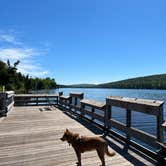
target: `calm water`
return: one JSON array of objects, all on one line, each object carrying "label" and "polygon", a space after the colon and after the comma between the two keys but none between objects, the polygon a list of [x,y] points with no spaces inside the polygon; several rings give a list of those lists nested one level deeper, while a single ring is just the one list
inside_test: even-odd
[{"label": "calm water", "polygon": [[[71,92],[83,92],[84,94],[84,98],[92,99],[96,99],[94,100],[105,102],[105,98],[108,96],[116,96],[131,97],[138,98],[151,99],[162,100],[166,101],[166,90],[145,90],[125,89],[98,89],[78,88],[60,88],[62,89],[48,91],[50,92],[48,93],[54,93],[59,91],[63,91],[64,95],[68,95]],[[156,125],[155,127],[156,118],[153,116],[147,115],[142,113],[134,112],[132,114],[132,126],[140,129],[147,132],[155,135],[156,133]],[[121,122],[125,123],[125,112],[123,109],[113,108],[113,118],[120,121]],[[164,119],[166,119],[166,102],[164,105]],[[166,132],[165,134],[165,140],[166,138]]]}]

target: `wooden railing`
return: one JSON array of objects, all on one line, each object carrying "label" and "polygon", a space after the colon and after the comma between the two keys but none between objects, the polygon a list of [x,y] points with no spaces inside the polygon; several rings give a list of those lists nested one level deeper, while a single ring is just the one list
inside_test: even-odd
[{"label": "wooden railing", "polygon": [[[153,100],[149,100],[133,98],[115,97],[107,97],[106,100],[106,114],[105,118],[106,126],[107,131],[114,135],[115,135],[126,142],[131,144],[132,145],[136,148],[144,152],[149,153],[147,148],[142,148],[142,146],[131,139],[131,137],[151,146],[151,147],[155,148],[159,148],[159,143],[158,145],[157,141],[162,142],[164,141],[164,132],[162,126],[164,120],[163,117],[163,106],[164,102],[163,101]],[[156,127],[157,131],[155,135],[153,135],[138,129],[132,126],[132,113],[134,112],[140,112],[145,114],[154,116],[156,119]],[[125,109],[126,115],[126,123],[124,124],[113,119],[112,116],[112,108],[115,107],[119,107]],[[126,134],[126,137],[125,137],[118,133],[111,128],[115,128],[122,132]],[[152,153],[151,152],[151,156],[153,157],[156,155]]]},{"label": "wooden railing", "polygon": [[80,111],[82,116],[88,119],[93,122],[97,123],[98,125],[102,126],[104,121],[105,105],[104,103],[99,102],[92,100],[84,99],[80,101],[81,103],[81,107]]},{"label": "wooden railing", "polygon": [[14,98],[15,102],[15,106],[33,106],[48,105],[56,105],[58,104],[58,100],[59,94],[16,94]]},{"label": "wooden railing", "polygon": [[14,102],[14,91],[7,91],[3,93],[0,93],[0,116],[6,116],[9,111],[13,108]]},{"label": "wooden railing", "polygon": [[[154,100],[149,100],[133,98],[119,97],[107,97],[105,103],[99,102],[94,100],[84,99],[84,93],[72,92],[68,96],[64,96],[62,92],[58,94],[17,94],[14,98],[16,107],[17,106],[45,105],[57,105],[61,108],[67,113],[78,115],[78,118],[84,118],[88,122],[95,125],[101,129],[102,129],[104,134],[112,137],[122,142],[127,145],[130,145],[136,149],[155,159],[159,159],[161,157],[157,151],[159,149],[165,152],[164,133],[165,126],[163,114],[163,107],[164,101]],[[137,128],[132,125],[133,118],[132,114],[135,112],[138,112],[155,117],[156,121],[154,122],[156,126],[156,134],[150,134]],[[116,119],[112,116],[112,112],[115,111],[114,108],[118,108],[122,109],[125,114],[125,122],[121,122]],[[6,105],[10,106],[12,102],[13,98],[13,93],[9,93],[5,99],[8,98],[9,103],[5,101]],[[7,111],[10,108],[6,107]]]},{"label": "wooden railing", "polygon": [[[161,145],[165,146],[164,139],[164,130],[163,107],[164,101],[154,100],[149,100],[133,98],[117,97],[107,97],[105,103],[99,102],[93,100],[83,99],[83,94],[81,93],[77,93],[75,94],[73,93],[68,96],[62,96],[60,101],[64,101],[59,103],[61,107],[62,107],[69,113],[74,113],[80,115],[78,116],[87,120],[91,123],[93,123],[102,129],[104,133],[124,142],[141,151],[153,158],[158,159],[159,157],[156,150],[161,148]],[[136,128],[132,126],[132,112],[139,112],[143,113],[147,115],[154,116],[156,119],[155,125],[157,130],[155,135],[150,134],[146,132]],[[114,119],[112,116],[113,107],[122,108],[125,112],[126,116],[125,119],[125,123],[120,122]],[[76,99],[73,107],[72,101],[73,95],[76,98],[79,97],[78,99]],[[76,100],[80,101],[80,104],[77,104]],[[151,150],[146,146],[146,145],[150,146]],[[80,94],[82,95],[81,101]]]}]

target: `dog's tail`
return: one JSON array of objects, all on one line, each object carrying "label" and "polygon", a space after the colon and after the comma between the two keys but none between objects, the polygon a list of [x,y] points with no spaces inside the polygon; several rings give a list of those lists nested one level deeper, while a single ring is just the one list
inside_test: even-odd
[{"label": "dog's tail", "polygon": [[114,156],[116,153],[112,151],[113,152],[109,152],[108,147],[108,145],[105,149],[105,153],[109,156]]}]

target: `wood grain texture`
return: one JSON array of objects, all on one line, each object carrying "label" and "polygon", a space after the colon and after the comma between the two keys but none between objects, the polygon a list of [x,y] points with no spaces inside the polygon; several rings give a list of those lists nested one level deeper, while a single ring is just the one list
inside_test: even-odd
[{"label": "wood grain texture", "polygon": [[[76,161],[76,157],[72,147],[67,144],[66,142],[62,142],[60,139],[65,129],[68,128],[73,131],[81,133],[81,135],[94,135],[92,132],[76,121],[63,113],[63,112],[56,108],[51,111],[42,111],[38,110],[43,107],[15,107],[9,114],[7,118],[0,119],[0,166],[74,166]],[[95,151],[90,152],[82,154],[82,162],[83,166],[95,166],[100,165],[100,161]],[[130,166],[135,164],[130,163],[126,158],[117,153],[115,157],[106,157],[106,165],[121,166]],[[145,160],[139,159],[146,165],[153,165]]]},{"label": "wood grain texture", "polygon": [[163,107],[164,101],[155,100],[141,99],[134,98],[122,97],[111,96],[106,98],[106,104],[108,105],[115,106],[131,110],[140,112],[152,115],[158,116],[160,113],[160,108]]},{"label": "wood grain texture", "polygon": [[94,100],[84,99],[80,101],[81,103],[82,104],[93,107],[99,109],[103,109],[105,107],[105,103],[99,102]]}]

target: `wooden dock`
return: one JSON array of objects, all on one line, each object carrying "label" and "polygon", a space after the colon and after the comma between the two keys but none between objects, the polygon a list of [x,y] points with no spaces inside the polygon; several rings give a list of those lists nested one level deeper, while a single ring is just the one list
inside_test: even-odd
[{"label": "wooden dock", "polygon": [[[79,122],[77,118],[71,117],[67,115],[62,111],[57,108],[53,107],[49,110],[42,111],[43,106],[27,106],[25,107],[14,107],[13,110],[9,112],[7,117],[0,119],[0,166],[74,166],[77,160],[74,152],[72,147],[67,144],[66,142],[62,142],[60,139],[65,129],[68,128],[73,131],[79,132],[83,135],[92,135],[98,133],[97,129],[90,130],[92,126],[86,126],[84,122]],[[110,139],[110,149],[114,149],[116,152],[116,156],[112,157],[106,157],[106,165],[117,166],[125,166],[138,165],[142,166],[151,165],[155,165],[154,161],[147,158],[142,155],[138,154],[130,148],[126,150],[125,146],[119,143],[112,139]],[[95,151],[87,152],[82,155],[82,166],[95,166],[100,165],[100,161]]]}]

